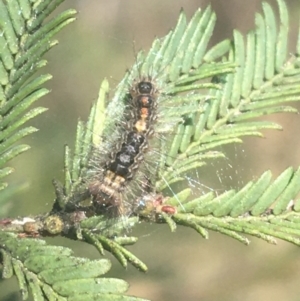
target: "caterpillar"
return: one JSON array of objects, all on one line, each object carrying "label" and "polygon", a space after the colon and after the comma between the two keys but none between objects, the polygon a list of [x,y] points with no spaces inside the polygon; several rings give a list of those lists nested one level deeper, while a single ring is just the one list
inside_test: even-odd
[{"label": "caterpillar", "polygon": [[93,203],[98,210],[102,211],[108,208],[114,212],[113,214],[120,216],[128,215],[130,209],[124,202],[123,193],[127,185],[133,178],[143,160],[144,153],[146,152],[149,144],[148,140],[154,134],[153,125],[157,117],[156,112],[157,107],[158,89],[150,76],[141,78],[141,80],[135,81],[129,92],[129,104],[125,112],[124,133],[119,141],[115,151],[111,153],[111,160],[105,164],[102,174],[95,176],[90,183],[88,188],[93,200]]}]

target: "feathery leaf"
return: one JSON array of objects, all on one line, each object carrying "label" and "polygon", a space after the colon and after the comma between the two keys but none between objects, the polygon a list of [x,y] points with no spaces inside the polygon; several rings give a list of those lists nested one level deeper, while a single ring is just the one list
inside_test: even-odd
[{"label": "feathery leaf", "polygon": [[[45,22],[45,18],[52,12],[61,1],[56,1],[46,0],[39,4],[27,1],[6,1],[0,0],[0,7],[0,113],[1,117],[0,124],[0,166],[1,170],[5,170],[4,166],[8,161],[29,148],[29,146],[13,145],[25,136],[36,131],[33,127],[27,127],[19,129],[24,123],[45,111],[45,108],[35,108],[28,111],[28,108],[43,96],[49,92],[43,85],[52,77],[49,75],[45,75],[33,76],[37,70],[44,66],[46,62],[41,59],[43,55],[57,43],[57,41],[52,41],[53,36],[66,25],[74,20],[75,10],[69,10],[52,19]],[[6,186],[2,182],[1,187]]]},{"label": "feathery leaf", "polygon": [[[234,31],[232,43],[226,40],[207,50],[215,21],[215,15],[209,6],[205,11],[198,10],[189,23],[182,11],[177,26],[164,38],[155,40],[148,54],[139,53],[136,62],[120,83],[113,98],[106,107],[105,102],[108,86],[106,79],[102,84],[97,102],[92,109],[87,125],[80,121],[78,125],[74,156],[71,156],[69,147],[66,148],[65,161],[65,182],[63,187],[56,185],[57,203],[60,210],[74,210],[87,195],[86,181],[91,171],[88,165],[90,157],[94,155],[92,146],[97,147],[104,143],[108,136],[111,142],[118,138],[117,123],[110,120],[122,120],[129,87],[135,79],[145,74],[153,76],[160,90],[158,101],[158,123],[154,129],[159,135],[150,143],[162,144],[156,175],[154,179],[156,193],[164,193],[176,183],[185,179],[187,172],[205,165],[208,160],[226,156],[215,148],[231,143],[241,143],[244,136],[262,136],[261,129],[282,129],[277,123],[257,119],[257,117],[283,112],[298,112],[293,107],[282,105],[287,101],[300,101],[299,76],[299,61],[298,57],[286,58],[288,15],[285,2],[278,0],[281,26],[278,30],[273,10],[267,3],[263,3],[263,14],[256,14],[255,21],[256,28],[247,34],[246,40],[239,31]],[[296,242],[296,238],[289,238],[282,233],[274,235],[275,228],[265,224],[266,214],[274,205],[273,213],[267,215],[269,219],[274,216],[279,221],[289,202],[297,191],[296,179],[298,174],[289,168],[272,185],[270,170],[262,175],[258,181],[249,183],[239,191],[230,190],[218,196],[211,193],[187,202],[186,192],[177,194],[175,198],[164,200],[166,206],[175,206],[177,213],[172,216],[163,211],[157,212],[160,220],[168,223],[173,232],[176,227],[176,223],[191,227],[206,238],[209,229],[221,232],[247,244],[249,241],[241,233],[250,234],[274,243],[276,237]],[[84,240],[95,245],[102,254],[104,248],[110,249],[123,265],[127,266],[126,250],[110,240],[106,241],[110,236],[106,234],[96,235],[90,231],[89,227],[81,232]],[[142,218],[147,218],[149,209],[135,213]],[[95,116],[102,117],[103,123],[99,126],[98,117],[96,122]],[[297,215],[298,203],[295,203],[293,214]],[[80,223],[83,228],[89,223],[88,219]],[[108,246],[114,245],[114,250]]]},{"label": "feathery leaf", "polygon": [[74,257],[72,251],[68,248],[46,245],[45,241],[37,239],[27,238],[20,238],[16,234],[0,232],[0,252],[3,264],[2,277],[9,278],[14,274],[17,276],[23,299],[27,299],[30,291],[35,301],[42,300],[94,300],[98,298],[102,300],[145,300],[123,295],[128,290],[128,285],[125,281],[118,279],[101,277],[109,271],[111,267],[111,263],[106,259],[96,260],[91,260],[84,258]]}]

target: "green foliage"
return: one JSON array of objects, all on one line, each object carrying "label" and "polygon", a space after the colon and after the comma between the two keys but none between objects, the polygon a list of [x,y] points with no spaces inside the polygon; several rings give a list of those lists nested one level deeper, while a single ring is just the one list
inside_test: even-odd
[{"label": "green foliage", "polygon": [[[89,118],[86,124],[79,120],[73,158],[67,145],[65,151],[65,179],[63,188],[59,183],[55,182],[57,198],[56,202],[61,211],[69,210],[70,204],[74,204],[73,211],[84,198],[86,189],[85,179],[89,178],[90,157],[94,155],[93,149],[99,147],[105,138],[113,136],[115,131],[114,123],[110,120],[117,120],[123,112],[125,103],[119,100],[125,98],[128,93],[128,89],[134,80],[143,74],[153,74],[158,83],[166,83],[159,101],[164,106],[172,109],[161,113],[164,117],[156,129],[157,133],[166,132],[165,125],[166,120],[175,126],[167,130],[171,133],[178,122],[182,125],[183,118],[182,113],[189,114],[203,111],[203,102],[207,98],[206,94],[199,91],[211,88],[220,90],[221,86],[210,81],[212,76],[228,74],[234,72],[235,63],[208,63],[204,60],[205,50],[209,42],[216,17],[209,6],[205,11],[198,10],[187,25],[185,14],[181,12],[177,26],[164,38],[155,40],[148,54],[140,53],[134,66],[125,76],[119,85],[113,98],[106,107],[106,96],[109,89],[108,83],[105,79],[100,88],[98,100],[92,108]],[[82,239],[96,247],[102,255],[104,249],[110,251],[125,268],[128,261],[142,271],[147,271],[146,265],[110,237],[124,232],[124,222],[120,221],[121,227],[112,226],[113,233],[105,230],[107,223],[100,217],[95,217],[83,221],[76,232],[78,239]],[[208,57],[218,59],[228,50],[230,45],[229,41],[225,41],[210,50]],[[85,228],[90,219],[92,223],[91,230]],[[131,243],[136,242],[137,238],[132,238]],[[179,63],[184,60],[184,67]],[[169,72],[164,72],[167,67]],[[203,157],[209,157],[206,153]],[[164,58],[159,61],[159,57]],[[215,153],[215,158],[219,155]],[[119,111],[115,112],[117,107]]]},{"label": "green foliage", "polygon": [[[217,196],[213,193],[209,193],[190,201],[188,199],[190,190],[187,190],[183,196],[179,196],[181,201],[181,206],[173,217],[174,221],[178,224],[191,227],[201,234],[204,238],[208,238],[208,234],[207,229],[219,232],[234,238],[248,245],[249,240],[239,233],[249,234],[265,240],[270,243],[276,244],[275,237],[300,245],[300,241],[299,237],[300,232],[299,225],[300,218],[299,211],[300,207],[299,202],[296,198],[300,191],[300,169],[295,171],[291,168],[288,168],[272,182],[271,179],[272,175],[270,171],[265,172],[257,181],[247,183],[243,188],[238,191],[232,190],[227,191]],[[166,204],[174,204],[175,199],[169,199]]]},{"label": "green foliage", "polygon": [[[211,90],[209,95],[215,98],[205,103],[203,112],[193,118],[192,126],[179,125],[171,147],[172,161],[169,168],[162,173],[162,177],[157,186],[158,190],[164,189],[169,182],[173,183],[183,178],[186,171],[205,164],[205,160],[223,154],[211,152],[214,148],[228,143],[239,142],[242,136],[262,136],[260,129],[281,129],[280,125],[267,121],[258,120],[254,118],[280,112],[297,112],[297,110],[281,103],[300,100],[299,85],[300,78],[299,59],[299,46],[295,56],[287,57],[288,31],[288,14],[285,2],[278,0],[281,27],[277,30],[274,13],[269,4],[263,2],[263,9],[264,15],[256,14],[256,29],[248,34],[245,42],[240,32],[235,31],[233,42],[226,61],[236,63],[236,72],[216,80],[224,84],[221,90]],[[230,236],[247,244],[249,240],[239,233],[245,233],[264,239],[269,242],[275,243],[275,237],[294,243],[299,245],[299,231],[297,221],[299,217],[299,204],[295,199],[299,191],[299,172],[289,168],[271,184],[271,171],[265,173],[254,183],[250,182],[239,191],[230,190],[218,196],[210,193],[193,200],[188,199],[186,192],[183,198],[179,195],[166,203],[177,206],[177,213],[173,217],[173,225],[168,216],[166,220],[174,230],[174,222],[187,226],[192,227],[204,237],[208,237],[207,228]],[[188,135],[188,142],[184,139]]]},{"label": "green foliage", "polygon": [[[124,246],[131,245],[137,242],[138,239],[135,237],[124,236],[118,237],[113,237],[118,233],[122,233],[124,230],[124,224],[122,220],[115,220],[113,225],[109,226],[107,222],[107,218],[103,216],[94,216],[84,220],[80,224],[80,226],[77,230],[77,239],[81,239],[95,246],[101,255],[104,255],[104,250],[111,252],[124,268],[127,268],[129,262],[141,271],[146,272],[148,268],[144,263],[133,254],[127,250]],[[126,224],[132,226],[138,222],[138,217],[133,217],[128,220],[126,220]]]},{"label": "green foliage", "polygon": [[1,255],[3,264],[2,277],[7,279],[11,277],[14,273],[17,277],[21,293],[24,300],[28,298],[29,290],[32,293],[34,300],[55,300],[64,301],[68,300],[72,301],[89,300],[115,300],[138,301],[143,299],[122,295],[128,290],[128,284],[124,281],[119,279],[99,277],[110,271],[111,264],[107,259],[95,260],[91,260],[84,258],[74,257],[72,250],[62,247],[46,245],[45,241],[38,239],[18,238],[16,234],[2,232],[0,238],[0,246],[5,246],[5,248],[1,248]]},{"label": "green foliage", "polygon": [[[89,164],[94,148],[104,143],[102,138],[114,136],[116,123],[110,120],[120,120],[126,104],[124,100],[133,81],[143,75],[152,75],[160,91],[158,102],[159,116],[155,131],[158,135],[151,141],[161,155],[152,179],[155,189],[154,194],[163,196],[162,207],[174,208],[173,213],[154,205],[146,210],[136,211],[130,222],[134,224],[141,220],[167,223],[174,232],[178,224],[189,227],[208,239],[208,230],[216,231],[248,244],[247,234],[275,244],[277,237],[300,246],[300,201],[296,199],[300,191],[300,170],[287,169],[273,181],[271,172],[267,171],[257,180],[248,183],[238,191],[230,190],[218,195],[212,192],[193,199],[189,187],[171,197],[167,197],[169,186],[185,180],[186,173],[202,166],[209,160],[226,156],[217,147],[231,143],[241,143],[244,136],[262,136],[261,129],[281,129],[281,125],[256,118],[275,113],[298,111],[284,103],[300,100],[300,34],[295,55],[288,57],[288,10],[283,0],[278,0],[279,12],[279,27],[270,4],[263,3],[263,14],[257,14],[255,20],[256,28],[244,37],[238,31],[234,31],[232,41],[224,40],[208,50],[216,18],[210,7],[196,12],[189,23],[182,11],[176,26],[165,38],[155,40],[148,54],[139,53],[135,64],[120,83],[112,100],[106,105],[106,96],[109,89],[107,80],[103,81],[97,101],[93,107],[87,123],[79,121],[73,156],[68,145],[65,151],[65,178],[64,185],[54,182],[57,198],[53,211],[32,221],[38,228],[37,234],[54,234],[44,225],[47,218],[56,215],[65,222],[65,228],[55,233],[93,244],[102,255],[108,249],[125,268],[129,262],[145,272],[148,267],[124,247],[137,241],[136,237],[123,237],[124,223],[120,220],[109,226],[103,216],[95,216],[71,223],[67,218],[79,208],[87,190],[85,181],[89,176]],[[67,11],[44,24],[44,20],[61,1],[20,1],[0,1],[0,25],[3,33],[0,37],[0,75],[1,151],[0,164],[4,164],[10,159],[29,147],[23,145],[13,146],[19,139],[35,131],[31,126],[18,130],[25,122],[42,112],[45,108],[37,108],[27,111],[28,107],[49,91],[41,86],[49,79],[49,74],[32,78],[33,73],[46,64],[40,57],[57,42],[49,41],[55,33],[74,19],[74,10]],[[111,268],[108,260],[91,260],[73,257],[71,250],[59,247],[46,246],[44,240],[21,238],[13,234],[2,231],[0,235],[0,248],[3,265],[2,276],[7,279],[15,273],[25,300],[30,289],[35,300],[123,300],[142,300],[122,295],[127,291],[127,284],[123,280],[100,278]],[[0,172],[0,178],[12,172],[11,168],[3,168]],[[20,235],[28,235],[23,226]],[[0,226],[5,227],[5,220]]]},{"label": "green foliage", "polygon": [[[132,81],[144,74],[153,74],[161,90],[158,102],[167,108],[162,113],[160,123],[155,130],[167,136],[160,150],[161,155],[155,183],[156,191],[164,194],[170,185],[185,180],[184,176],[189,171],[205,165],[207,160],[224,157],[225,153],[215,150],[220,146],[231,143],[241,143],[243,136],[262,136],[261,129],[281,129],[281,126],[273,122],[255,119],[259,117],[281,112],[298,112],[295,108],[282,104],[287,102],[300,100],[300,85],[299,53],[287,59],[288,30],[288,13],[284,1],[278,0],[280,24],[278,31],[274,13],[269,4],[263,3],[263,15],[256,14],[256,29],[248,33],[246,39],[236,30],[231,43],[227,40],[221,42],[208,51],[207,47],[216,18],[210,7],[203,11],[198,10],[188,24],[182,11],[177,26],[164,38],[155,40],[148,54],[140,53],[134,66],[125,76],[118,87],[114,97],[109,103],[104,113],[106,95],[108,90],[108,82],[104,81],[100,90],[98,101],[92,109],[90,118],[85,126],[81,121],[78,125],[74,156],[71,160],[69,147],[66,152],[66,180],[63,194],[58,194],[61,208],[78,197],[85,188],[81,181],[88,176],[88,162],[92,144],[102,143],[101,139],[95,142],[95,138],[110,135],[114,130],[110,123],[111,117],[117,118],[115,107],[120,107],[120,115],[125,106],[119,100],[124,98]],[[259,237],[275,244],[275,237],[298,244],[295,227],[287,218],[297,218],[299,204],[287,206],[299,192],[298,173],[289,168],[271,184],[271,172],[264,173],[257,182],[248,184],[239,191],[230,190],[218,196],[210,193],[195,199],[189,199],[190,189],[185,190],[165,202],[165,205],[176,206],[176,214],[172,215],[160,211],[160,219],[168,223],[173,232],[176,228],[176,223],[196,229],[203,237],[208,238],[208,229],[218,231],[248,244],[248,239],[239,233],[244,233]],[[102,117],[102,126],[95,126],[95,116]],[[282,222],[287,224],[284,230],[279,231],[277,225]],[[148,212],[138,212],[140,218],[147,218]],[[94,244],[98,249],[99,239],[92,241],[90,236],[89,242]],[[112,253],[126,266],[116,251]],[[172,124],[169,129],[164,126],[168,123]]]},{"label": "green foliage", "polygon": [[194,169],[204,164],[207,159],[214,158],[223,154],[212,152],[216,147],[230,143],[237,143],[242,142],[241,137],[246,136],[262,136],[261,129],[281,129],[281,126],[273,122],[253,119],[262,116],[282,112],[297,112],[296,109],[282,104],[287,101],[300,101],[300,73],[298,56],[287,58],[287,49],[288,37],[287,33],[288,23],[288,15],[286,6],[283,1],[278,1],[280,10],[280,29],[278,33],[274,14],[268,3],[263,4],[264,16],[256,14],[256,29],[248,34],[245,42],[242,34],[235,30],[232,44],[225,62],[233,62],[236,67],[236,72],[220,77],[215,77],[214,81],[222,82],[222,90],[211,89],[206,97],[208,98],[201,113],[195,113],[187,116],[191,121],[187,124],[179,124],[174,138],[168,151],[167,165],[170,167],[161,171],[161,178],[156,185],[158,192],[166,187],[166,183],[173,183],[179,181],[188,170]]},{"label": "green foliage", "polygon": [[[163,115],[156,130],[157,133],[164,133],[168,132],[172,134],[177,125],[180,130],[184,127],[184,121],[191,115],[203,115],[205,108],[203,102],[207,99],[208,95],[200,91],[210,88],[220,90],[222,85],[210,81],[211,77],[224,75],[234,72],[236,64],[231,62],[208,62],[212,58],[216,60],[224,55],[231,45],[227,39],[205,53],[216,18],[210,7],[205,10],[198,10],[187,25],[185,13],[181,12],[177,26],[164,38],[155,40],[147,56],[142,52],[138,54],[138,59],[133,67],[125,76],[119,85],[113,98],[105,109],[106,96],[108,89],[108,83],[105,79],[101,86],[98,99],[91,111],[87,124],[78,123],[74,154],[73,158],[71,158],[69,146],[66,147],[65,156],[65,178],[63,195],[58,193],[60,207],[64,208],[67,203],[82,192],[82,179],[86,178],[89,172],[88,167],[89,159],[92,146],[97,147],[103,142],[99,137],[109,137],[114,134],[114,125],[111,121],[119,118],[123,111],[125,104],[119,99],[124,99],[132,82],[142,74],[151,74],[157,82],[163,86],[159,100],[161,105],[170,109],[158,113]],[[174,144],[178,140],[183,140],[185,144],[190,143],[189,139],[194,135],[189,126],[185,127],[184,132],[170,141],[169,149],[164,150],[168,157],[165,165],[169,165],[170,159],[177,155],[178,150]],[[211,157],[211,154],[205,154],[197,157],[197,159]],[[166,122],[173,124],[171,128],[165,129]],[[158,179],[157,192],[164,188],[159,186],[160,181]],[[160,178],[167,177],[162,171]],[[214,158],[222,155],[214,153]],[[164,162],[161,169],[166,170]],[[195,169],[196,165],[188,165]],[[101,125],[98,124],[101,117]]]},{"label": "green foliage", "polygon": [[[39,107],[29,109],[30,106],[43,96],[49,92],[44,86],[45,82],[51,79],[51,75],[47,74],[38,76],[34,74],[47,63],[41,57],[50,49],[57,44],[57,40],[51,40],[53,36],[65,26],[74,20],[75,10],[68,10],[44,23],[44,21],[63,0],[49,1],[4,1],[0,0],[0,50],[0,113],[1,117],[0,126],[0,139],[1,143],[0,148],[0,177],[3,178],[12,172],[12,168],[4,166],[7,162],[21,153],[29,149],[28,145],[16,145],[15,143],[25,136],[26,136],[38,130],[31,126],[21,128],[27,121],[44,112],[47,108]],[[1,183],[0,189],[6,188],[7,183]]]}]

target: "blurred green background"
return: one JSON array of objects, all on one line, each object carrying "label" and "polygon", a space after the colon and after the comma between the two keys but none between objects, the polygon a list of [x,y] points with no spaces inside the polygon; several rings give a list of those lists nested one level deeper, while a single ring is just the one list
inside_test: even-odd
[{"label": "blurred green background", "polygon": [[[154,38],[164,36],[176,23],[181,6],[190,18],[198,7],[205,8],[210,2],[218,17],[212,44],[230,36],[234,27],[245,33],[254,26],[254,16],[256,11],[261,11],[261,0],[225,0],[206,1],[196,0],[154,0],[150,1],[132,0],[66,0],[59,10],[73,8],[78,10],[78,20],[60,33],[58,37],[60,44],[47,55],[49,65],[42,71],[51,73],[55,78],[47,85],[53,91],[38,103],[50,110],[30,123],[39,128],[39,132],[26,139],[26,143],[31,145],[33,149],[11,162],[17,171],[8,179],[11,187],[24,187],[12,196],[8,216],[14,217],[46,212],[51,208],[54,196],[51,180],[63,178],[63,144],[73,145],[78,117],[86,121],[92,103],[96,99],[101,80],[107,76],[112,87],[109,95],[113,95],[114,88],[134,61],[136,52],[141,49],[148,50]],[[123,278],[131,284],[129,294],[135,295],[156,301],[203,300],[218,301],[253,300],[300,300],[300,248],[279,240],[276,247],[253,238],[250,246],[246,247],[233,239],[211,232],[209,240],[204,240],[192,230],[181,228],[172,234],[166,226],[142,224],[132,233],[140,237],[139,242],[130,249],[148,265],[150,271],[145,275],[130,267],[125,271],[113,258],[113,268],[109,275]],[[214,189],[222,191],[231,187],[238,188],[268,169],[276,176],[289,166],[300,166],[300,145],[299,138],[300,120],[299,115],[284,114],[265,117],[284,125],[284,132],[265,131],[265,139],[247,138],[242,146],[231,146],[226,149],[228,160],[215,162],[199,171],[197,180]],[[72,247],[77,255],[98,258],[98,254],[94,248],[82,243],[76,243],[65,239],[57,238],[47,240],[52,244],[61,244]],[[291,50],[295,48],[300,6],[299,0],[287,0],[291,18]],[[18,294],[10,294],[18,290],[16,279],[0,282],[0,300],[18,300]],[[273,7],[277,9],[276,0],[269,0]]]}]

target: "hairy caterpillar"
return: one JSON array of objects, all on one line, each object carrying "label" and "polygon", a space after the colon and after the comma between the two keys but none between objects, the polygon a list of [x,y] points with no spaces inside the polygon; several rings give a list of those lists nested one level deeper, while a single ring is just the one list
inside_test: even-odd
[{"label": "hairy caterpillar", "polygon": [[135,81],[133,85],[130,89],[129,104],[125,111],[125,120],[123,123],[123,128],[124,132],[117,144],[118,144],[110,155],[111,159],[106,163],[101,173],[95,175],[88,187],[89,191],[93,198],[93,202],[96,208],[104,209],[109,208],[115,211],[116,215],[126,215],[130,212],[130,208],[124,203],[123,193],[128,183],[132,180],[142,161],[149,144],[148,140],[154,134],[153,125],[157,118],[156,112],[157,106],[158,90],[151,77],[143,77],[140,81]]}]

